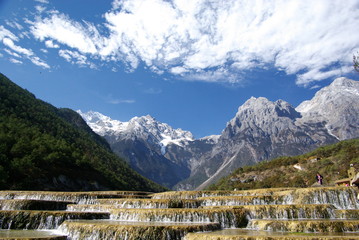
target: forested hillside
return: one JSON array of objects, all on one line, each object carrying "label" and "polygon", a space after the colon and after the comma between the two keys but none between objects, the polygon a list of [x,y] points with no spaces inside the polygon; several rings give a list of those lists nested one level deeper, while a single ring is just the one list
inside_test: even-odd
[{"label": "forested hillside", "polygon": [[59,190],[102,190],[106,189],[121,190],[131,190],[162,191],[164,188],[146,179],[135,172],[121,159],[112,153],[106,141],[97,135],[91,130],[77,113],[69,109],[58,109],[49,104],[37,99],[34,95],[11,82],[8,78],[1,74],[0,79],[0,189]]},{"label": "forested hillside", "polygon": [[280,157],[273,160],[262,162],[252,166],[241,167],[236,170],[230,175],[223,178],[215,184],[210,186],[209,189],[214,190],[252,189],[257,188],[292,187],[307,187],[314,184],[316,173],[319,172],[324,178],[323,184],[328,185],[333,185],[337,179],[348,178],[347,171],[352,163],[355,166],[359,167],[359,139],[353,139],[340,142],[336,144],[321,147],[307,154],[291,157]]}]

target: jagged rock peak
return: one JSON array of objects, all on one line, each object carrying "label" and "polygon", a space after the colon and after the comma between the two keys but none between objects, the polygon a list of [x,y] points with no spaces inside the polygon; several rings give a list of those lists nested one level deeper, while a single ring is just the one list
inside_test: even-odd
[{"label": "jagged rock peak", "polygon": [[102,136],[109,132],[119,132],[124,131],[127,127],[128,123],[117,121],[119,120],[114,120],[109,117],[102,114],[98,112],[91,111],[85,112],[87,113],[80,111],[82,110],[77,110],[77,111],[92,129],[93,131]]},{"label": "jagged rock peak", "polygon": [[[240,106],[236,115],[232,120],[228,122],[226,127],[223,133],[221,138],[232,138],[234,135],[243,133],[247,131],[246,129],[251,129],[249,135],[256,135],[260,136],[264,131],[268,134],[275,134],[281,130],[290,128],[294,128],[294,123],[296,119],[301,117],[300,113],[299,113],[288,103],[282,100],[278,100],[273,102],[263,97],[255,98],[253,97],[248,100],[241,106]],[[254,129],[257,129],[255,134]]]},{"label": "jagged rock peak", "polygon": [[329,102],[336,101],[340,101],[343,96],[352,98],[353,97],[359,97],[359,82],[343,77],[341,77],[334,80],[329,86],[325,87],[318,91],[312,99],[307,101],[302,102],[296,109],[297,111],[302,113],[315,112],[319,112],[324,109],[325,105]]},{"label": "jagged rock peak", "polygon": [[266,98],[262,97],[257,98],[253,97],[246,101],[243,105],[239,107],[238,111],[235,118],[241,118],[245,117],[256,118],[263,118],[270,115],[272,116],[283,117],[296,118],[301,116],[288,102],[282,100],[278,100],[274,102],[271,101]]},{"label": "jagged rock peak", "polygon": [[114,120],[109,117],[97,112],[91,111],[84,113],[79,110],[77,112],[81,115],[92,129],[97,133],[103,136],[105,135],[122,136],[131,136],[141,137],[145,139],[150,135],[152,139],[159,143],[162,147],[172,143],[179,145],[183,141],[193,141],[194,138],[191,132],[180,129],[174,129],[166,123],[162,123],[158,121],[153,117],[149,115],[138,117],[134,117],[127,122],[123,122],[116,120]]},{"label": "jagged rock peak", "polygon": [[359,86],[359,82],[345,77],[338,77],[340,78],[336,78],[328,87],[338,87],[354,88],[358,88]]},{"label": "jagged rock peak", "polygon": [[150,115],[144,115],[146,116],[137,117],[137,116],[132,118],[129,122],[135,122],[142,123],[148,125],[152,125],[157,123],[155,122],[157,122],[155,118]]}]

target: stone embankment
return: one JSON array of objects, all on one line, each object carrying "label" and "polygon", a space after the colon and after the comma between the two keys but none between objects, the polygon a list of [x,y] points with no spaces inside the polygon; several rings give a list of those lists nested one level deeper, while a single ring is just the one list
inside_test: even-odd
[{"label": "stone embankment", "polygon": [[143,192],[112,191],[106,192],[41,192],[19,191],[0,191],[0,239],[56,239],[60,240],[69,239],[119,239],[132,240],[136,239],[161,240],[214,240],[257,239],[261,240],[272,239],[299,239],[304,240],[355,239],[359,240],[359,203],[357,199],[357,189],[350,187],[318,187],[316,188],[297,188],[263,189],[244,191],[197,191],[167,192],[154,194]]}]

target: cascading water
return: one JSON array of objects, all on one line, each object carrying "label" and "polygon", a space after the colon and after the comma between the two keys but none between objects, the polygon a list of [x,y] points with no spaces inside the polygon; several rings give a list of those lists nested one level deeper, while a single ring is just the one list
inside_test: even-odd
[{"label": "cascading water", "polygon": [[249,219],[310,219],[327,218],[331,218],[335,217],[335,212],[336,208],[329,204],[325,204],[317,205],[313,204],[311,205],[264,205],[242,206],[247,210],[249,214]]},{"label": "cascading water", "polygon": [[359,209],[359,202],[357,198],[357,192],[354,187],[344,187],[336,188],[323,188],[303,189],[299,189],[294,191],[293,195],[297,202],[299,201],[305,204],[325,204],[323,203],[333,204],[336,208],[341,209]]},{"label": "cascading water", "polygon": [[55,229],[63,222],[68,219],[109,219],[109,213],[100,213],[92,212],[94,213],[84,212],[77,212],[55,211],[37,211],[15,210],[9,211],[0,211],[1,229]]},{"label": "cascading water", "polygon": [[194,223],[192,222],[201,223],[205,223],[216,222],[220,223],[222,227],[226,228],[233,227],[242,227],[246,226],[247,222],[246,217],[246,211],[242,208],[233,208],[231,209],[115,209],[111,210],[111,219],[116,220],[124,221],[145,222],[151,222]]},{"label": "cascading water", "polygon": [[[267,239],[270,233],[276,236],[277,231],[296,232],[331,232],[328,237],[321,236],[317,239],[330,239],[332,232],[344,232],[340,237],[359,240],[359,205],[356,198],[357,192],[355,188],[323,187],[302,189],[291,188],[275,189],[264,189],[245,191],[221,191],[171,192],[148,195],[135,193],[112,192],[65,193],[55,192],[0,192],[0,207],[11,209],[6,211],[0,209],[0,224],[3,229],[43,229],[56,228],[72,240],[79,239],[89,239],[93,240],[102,239],[158,239],[169,240],[175,239],[182,240],[191,232],[209,232],[225,228],[241,228],[239,233],[231,232],[232,236],[226,236],[228,230],[212,239],[218,240],[231,239]],[[211,239],[209,233],[190,233],[191,239]],[[64,208],[64,204],[68,206],[66,211],[54,211],[54,208]],[[306,235],[306,239],[315,239],[313,235]],[[265,234],[250,229],[265,230]],[[111,217],[106,220],[90,220]],[[35,208],[41,208],[42,211],[32,211],[28,209],[41,210]],[[53,201],[60,201],[58,207]],[[295,239],[290,237],[281,239]],[[45,211],[49,207],[51,211]]]}]

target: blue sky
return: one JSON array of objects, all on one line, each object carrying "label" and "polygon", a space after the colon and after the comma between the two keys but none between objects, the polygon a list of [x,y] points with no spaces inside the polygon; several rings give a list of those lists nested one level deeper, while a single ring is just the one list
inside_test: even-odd
[{"label": "blue sky", "polygon": [[56,106],[85,111],[93,110],[121,121],[127,121],[133,117],[150,114],[159,121],[167,123],[173,127],[191,131],[196,138],[220,133],[242,104],[251,97],[266,97],[273,101],[282,99],[296,106],[302,101],[312,98],[316,91],[327,85],[337,77],[345,76],[358,81],[359,75],[352,69],[352,56],[359,51],[359,0],[285,0],[267,1],[237,0],[219,1],[197,0],[60,0],[0,0],[0,71],[20,86],[29,90],[39,98]]}]

